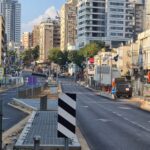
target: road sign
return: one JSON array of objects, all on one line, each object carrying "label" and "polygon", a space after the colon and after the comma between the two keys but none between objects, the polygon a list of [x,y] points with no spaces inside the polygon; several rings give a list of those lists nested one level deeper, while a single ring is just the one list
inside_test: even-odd
[{"label": "road sign", "polygon": [[28,78],[28,85],[36,85],[37,81],[37,78],[35,76],[31,76],[29,77]]},{"label": "road sign", "polygon": [[2,67],[0,67],[0,79],[2,79],[4,75],[4,68]]},{"label": "road sign", "polygon": [[58,132],[57,130],[58,137],[60,137],[72,139],[75,137],[76,121],[76,94],[66,93],[62,93],[59,95],[58,104]]}]

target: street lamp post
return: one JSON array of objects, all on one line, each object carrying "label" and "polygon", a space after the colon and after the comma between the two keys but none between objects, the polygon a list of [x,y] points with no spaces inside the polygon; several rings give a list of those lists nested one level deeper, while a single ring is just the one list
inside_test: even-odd
[{"label": "street lamp post", "polygon": [[100,52],[99,57],[99,77],[100,89],[100,93],[101,91],[101,73],[102,69],[100,68],[102,67],[101,64],[102,66],[101,61],[101,59],[102,57]]},{"label": "street lamp post", "polygon": [[5,84],[5,88],[6,86],[6,68],[7,58],[7,54],[6,53],[8,52],[6,52],[2,55],[4,55],[4,76],[5,82],[4,81]]}]

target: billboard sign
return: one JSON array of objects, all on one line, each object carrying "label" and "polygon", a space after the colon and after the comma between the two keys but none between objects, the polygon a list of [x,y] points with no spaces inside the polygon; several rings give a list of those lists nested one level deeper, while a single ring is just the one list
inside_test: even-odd
[{"label": "billboard sign", "polygon": [[31,76],[27,78],[29,79],[27,81],[28,85],[36,85],[37,81],[37,78],[35,76]]}]

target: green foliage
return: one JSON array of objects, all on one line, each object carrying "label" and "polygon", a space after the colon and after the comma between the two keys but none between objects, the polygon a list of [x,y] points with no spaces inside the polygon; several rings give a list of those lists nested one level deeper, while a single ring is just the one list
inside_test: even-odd
[{"label": "green foliage", "polygon": [[99,51],[103,48],[104,48],[104,43],[100,42],[95,43],[97,42],[93,42],[86,45],[86,46],[80,49],[80,51],[81,55],[82,55],[86,58],[92,57],[96,55],[98,52]]},{"label": "green foliage", "polygon": [[68,54],[68,61],[71,62],[72,62],[80,67],[82,67],[82,63],[84,59],[84,56],[82,55],[80,55],[80,51],[74,50],[76,51],[70,51]]},{"label": "green foliage", "polygon": [[53,62],[60,65],[60,66],[65,65],[67,61],[68,53],[66,52],[63,53],[59,48],[54,48],[50,50],[49,51],[49,56],[48,57],[49,61]]},{"label": "green foliage", "polygon": [[38,60],[39,56],[39,46],[38,45],[33,49],[32,50],[31,54],[32,52],[32,56],[34,60]]},{"label": "green foliage", "polygon": [[26,50],[20,54],[21,59],[22,59],[24,64],[27,65],[29,65],[32,60],[31,50]]},{"label": "green foliage", "polygon": [[103,42],[93,42],[86,45],[86,46],[77,51],[78,50],[72,51],[66,51],[62,52],[59,48],[54,48],[50,50],[49,49],[49,54],[48,58],[50,62],[53,62],[59,64],[61,66],[65,65],[68,61],[68,63],[73,63],[77,65],[82,68],[83,68],[83,61],[87,60],[85,59],[87,58],[94,57],[98,52],[99,51],[100,51],[105,48],[105,46]]},{"label": "green foliage", "polygon": [[32,49],[26,50],[20,54],[20,57],[23,61],[25,65],[29,65],[32,61],[36,61],[39,57],[39,46],[36,46],[36,47]]}]

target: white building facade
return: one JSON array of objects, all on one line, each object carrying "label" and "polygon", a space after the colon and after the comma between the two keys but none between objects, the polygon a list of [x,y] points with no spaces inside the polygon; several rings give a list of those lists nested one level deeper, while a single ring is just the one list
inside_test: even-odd
[{"label": "white building facade", "polygon": [[132,5],[130,4],[134,3],[128,0],[98,0],[100,1],[94,0],[79,0],[77,8],[78,8],[78,12],[77,23],[78,24],[77,29],[77,47],[80,48],[84,46],[88,43],[94,41],[103,41],[107,44],[114,46],[118,46],[120,43],[124,43],[130,40],[130,39],[133,35],[133,28],[134,14],[133,12],[135,8],[130,6]]},{"label": "white building facade", "polygon": [[105,0],[98,0],[100,1],[92,0],[79,0],[77,7],[77,47],[80,48],[84,46],[88,43],[94,41],[103,41],[105,36],[105,25],[106,27],[105,18]]}]

